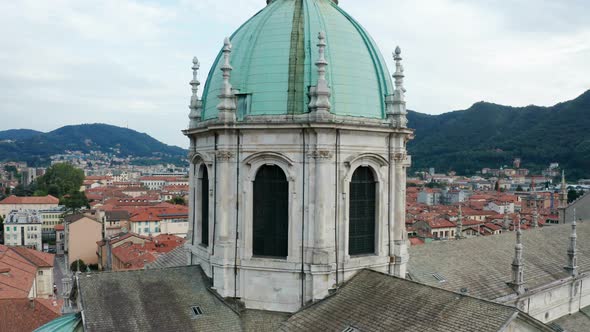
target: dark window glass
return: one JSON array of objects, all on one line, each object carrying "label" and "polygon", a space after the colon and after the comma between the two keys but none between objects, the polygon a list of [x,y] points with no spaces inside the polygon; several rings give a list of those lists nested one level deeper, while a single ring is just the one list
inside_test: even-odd
[{"label": "dark window glass", "polygon": [[209,181],[208,174],[206,166],[202,166],[202,170],[201,189],[201,243],[207,247],[209,243]]},{"label": "dark window glass", "polygon": [[265,256],[286,258],[288,250],[288,183],[285,175],[281,168],[277,166],[270,166],[266,165],[261,167],[258,172],[255,179],[253,189],[253,254],[256,256]]},{"label": "dark window glass", "polygon": [[350,183],[349,232],[349,255],[375,254],[375,234],[376,212],[376,183],[371,169],[367,167],[359,167],[354,173]]}]

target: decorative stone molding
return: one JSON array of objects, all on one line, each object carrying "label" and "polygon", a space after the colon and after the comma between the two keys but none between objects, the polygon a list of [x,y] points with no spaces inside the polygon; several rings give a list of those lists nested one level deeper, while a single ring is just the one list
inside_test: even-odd
[{"label": "decorative stone molding", "polygon": [[211,164],[212,157],[211,159],[210,156],[209,156],[196,151],[190,151],[189,154],[189,159],[190,163],[194,165],[194,164],[203,163]]},{"label": "decorative stone molding", "polygon": [[389,163],[387,159],[380,155],[372,153],[365,153],[356,155],[345,160],[345,166],[349,167],[353,164],[357,163],[357,161],[361,165],[378,165],[381,167],[387,166]]},{"label": "decorative stone molding", "polygon": [[217,158],[223,161],[227,161],[233,158],[234,154],[233,152],[224,150],[220,150],[215,152],[215,154]]},{"label": "decorative stone molding", "polygon": [[398,162],[402,162],[406,160],[407,154],[406,152],[394,152],[392,158],[393,156],[394,161]]},{"label": "decorative stone molding", "polygon": [[333,152],[328,150],[316,150],[308,152],[308,156],[309,158],[318,159],[331,159],[333,156]]},{"label": "decorative stone molding", "polygon": [[244,164],[252,165],[261,161],[267,164],[285,163],[288,167],[292,167],[294,162],[290,158],[283,154],[275,152],[269,151],[263,151],[251,155],[244,159]]},{"label": "decorative stone molding", "polygon": [[295,182],[295,175],[293,172],[293,162],[290,158],[283,154],[274,152],[260,152],[249,156],[245,160],[244,158],[244,163],[250,167],[246,172],[245,180],[250,182],[254,180],[259,169],[261,167],[265,165],[275,165],[280,167],[283,171],[286,177],[289,182]]}]

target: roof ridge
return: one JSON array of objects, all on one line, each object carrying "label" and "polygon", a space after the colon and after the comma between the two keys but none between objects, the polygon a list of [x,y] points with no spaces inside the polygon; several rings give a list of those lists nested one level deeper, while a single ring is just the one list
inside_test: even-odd
[{"label": "roof ridge", "polygon": [[483,301],[490,304],[499,305],[508,308],[514,309],[520,311],[518,308],[499,303],[472,295],[459,293],[449,290],[422,283],[417,281],[406,278],[401,278],[396,276],[392,276],[387,274],[383,272],[366,269],[362,269],[373,273],[380,274],[384,276],[392,278],[403,281],[409,282],[417,285],[429,287],[429,288],[460,296]]}]

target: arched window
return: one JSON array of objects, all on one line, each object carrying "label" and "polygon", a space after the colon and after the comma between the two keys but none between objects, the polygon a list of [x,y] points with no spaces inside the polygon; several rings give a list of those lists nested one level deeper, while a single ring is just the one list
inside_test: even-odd
[{"label": "arched window", "polygon": [[376,213],[376,184],[372,170],[368,167],[360,167],[355,170],[350,183],[349,227],[349,255],[375,254],[375,235]]},{"label": "arched window", "polygon": [[201,168],[202,173],[201,182],[201,204],[200,208],[201,212],[201,244],[208,247],[209,241],[209,181],[207,168],[204,164]]},{"label": "arched window", "polygon": [[288,183],[285,174],[279,166],[265,165],[258,170],[253,187],[253,254],[256,256],[262,256],[286,258],[288,254]]}]

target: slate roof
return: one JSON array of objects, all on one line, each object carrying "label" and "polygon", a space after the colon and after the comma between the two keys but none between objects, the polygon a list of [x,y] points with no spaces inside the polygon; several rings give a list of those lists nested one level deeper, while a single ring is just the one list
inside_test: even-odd
[{"label": "slate roof", "polygon": [[436,331],[463,332],[472,331],[487,332],[498,331],[520,313],[515,308],[466,296],[368,270],[362,270],[333,295],[295,314],[281,326],[281,331],[343,331],[350,326],[364,332],[371,331]]},{"label": "slate roof", "polygon": [[175,267],[179,267],[188,265],[188,258],[187,260],[189,250],[182,245],[169,252],[165,254],[158,256],[154,262],[146,264],[146,269],[162,268]]},{"label": "slate roof", "polygon": [[590,306],[589,306],[582,309],[578,312],[573,314],[562,317],[557,320],[553,322],[555,327],[559,326],[563,329],[568,332],[588,332],[590,325]]},{"label": "slate roof", "polygon": [[124,210],[113,210],[111,211],[106,211],[105,214],[107,221],[115,221],[128,220],[130,217],[130,213]]},{"label": "slate roof", "polygon": [[[107,272],[83,274],[79,276],[80,293],[83,309],[85,332],[111,331],[155,331],[159,332],[170,331],[241,331],[239,316],[209,290],[209,283],[199,266],[119,272]],[[200,306],[204,315],[193,318],[190,306]]]},{"label": "slate roof", "polygon": [[[410,259],[408,266],[411,279],[426,284],[457,292],[466,287],[471,296],[493,300],[514,293],[507,283],[511,281],[511,266],[514,255],[515,232],[505,232],[499,235],[435,243],[422,246],[413,246],[409,247]],[[558,225],[523,231],[523,247],[525,287],[531,289],[569,276],[563,267],[567,265],[567,250],[572,225]],[[578,263],[580,272],[590,271],[590,242],[581,239],[590,239],[590,222],[578,223]],[[432,274],[440,274],[446,281],[440,282]]]}]

